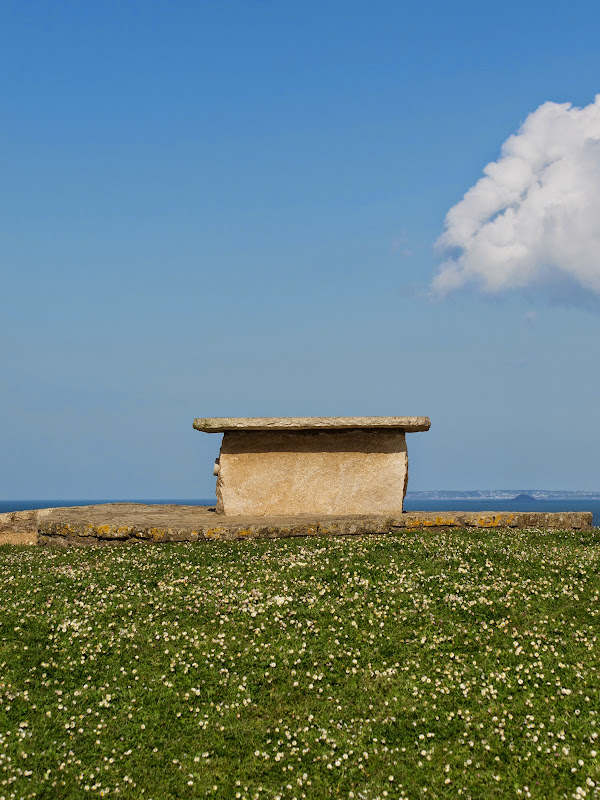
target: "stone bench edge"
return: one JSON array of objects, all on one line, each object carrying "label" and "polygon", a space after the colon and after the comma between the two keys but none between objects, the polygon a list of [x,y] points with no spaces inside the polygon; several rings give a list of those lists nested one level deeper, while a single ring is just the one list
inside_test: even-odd
[{"label": "stone bench edge", "polygon": [[265,417],[243,418],[196,418],[193,422],[193,429],[208,433],[240,432],[249,431],[257,432],[264,431],[279,432],[335,430],[370,430],[393,429],[406,432],[417,432],[430,430],[431,422],[428,417],[421,416],[417,417]]}]

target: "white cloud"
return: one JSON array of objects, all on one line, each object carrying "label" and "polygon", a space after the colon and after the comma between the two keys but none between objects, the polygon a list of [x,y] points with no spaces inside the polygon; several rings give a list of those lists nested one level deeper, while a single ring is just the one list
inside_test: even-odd
[{"label": "white cloud", "polygon": [[566,301],[569,294],[600,297],[600,94],[593,103],[580,109],[569,104],[545,103],[527,117],[519,131],[504,142],[499,159],[485,166],[484,175],[446,215],[444,231],[436,245],[444,260],[432,284],[433,293],[440,296],[469,284],[489,294],[510,290],[540,290]]}]

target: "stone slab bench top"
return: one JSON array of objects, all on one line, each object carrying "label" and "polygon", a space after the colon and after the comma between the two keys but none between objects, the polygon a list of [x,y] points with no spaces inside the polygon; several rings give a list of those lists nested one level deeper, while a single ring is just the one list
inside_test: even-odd
[{"label": "stone slab bench top", "polygon": [[201,542],[250,539],[269,539],[302,536],[322,536],[392,534],[407,530],[417,530],[438,528],[481,529],[511,528],[516,529],[532,528],[592,531],[592,512],[563,512],[557,513],[535,512],[406,512],[396,515],[365,515],[329,516],[307,515],[268,517],[228,517],[216,514],[212,507],[121,503],[56,509],[38,519],[37,544],[63,546],[136,543]]},{"label": "stone slab bench top", "polygon": [[428,431],[431,424],[429,417],[371,417],[261,417],[239,418],[198,418],[194,420],[193,425],[194,429],[209,433],[219,433],[231,431],[297,431],[367,429],[397,429],[407,432]]}]

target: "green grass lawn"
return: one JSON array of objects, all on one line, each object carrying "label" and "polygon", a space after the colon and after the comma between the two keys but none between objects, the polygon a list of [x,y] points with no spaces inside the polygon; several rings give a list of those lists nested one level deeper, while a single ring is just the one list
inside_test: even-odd
[{"label": "green grass lawn", "polygon": [[0,798],[80,798],[87,795],[129,798],[361,798],[571,798],[600,796],[600,532],[488,531],[408,532],[385,536],[94,548],[66,551],[0,546]]}]

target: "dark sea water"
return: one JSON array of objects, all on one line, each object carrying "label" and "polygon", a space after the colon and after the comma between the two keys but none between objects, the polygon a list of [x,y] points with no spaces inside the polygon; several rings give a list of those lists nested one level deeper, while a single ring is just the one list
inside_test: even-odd
[{"label": "dark sea water", "polygon": [[[403,504],[406,511],[514,511],[527,512],[531,511],[550,512],[573,511],[592,511],[594,526],[600,527],[600,498],[532,499],[528,500],[500,499],[480,499],[449,498],[437,499],[412,497],[408,494]],[[131,502],[155,504],[173,504],[214,506],[217,501],[213,498],[195,499],[179,499],[159,500],[155,499],[57,500],[0,501],[0,513],[13,511],[66,506],[87,505],[114,502]]]}]

